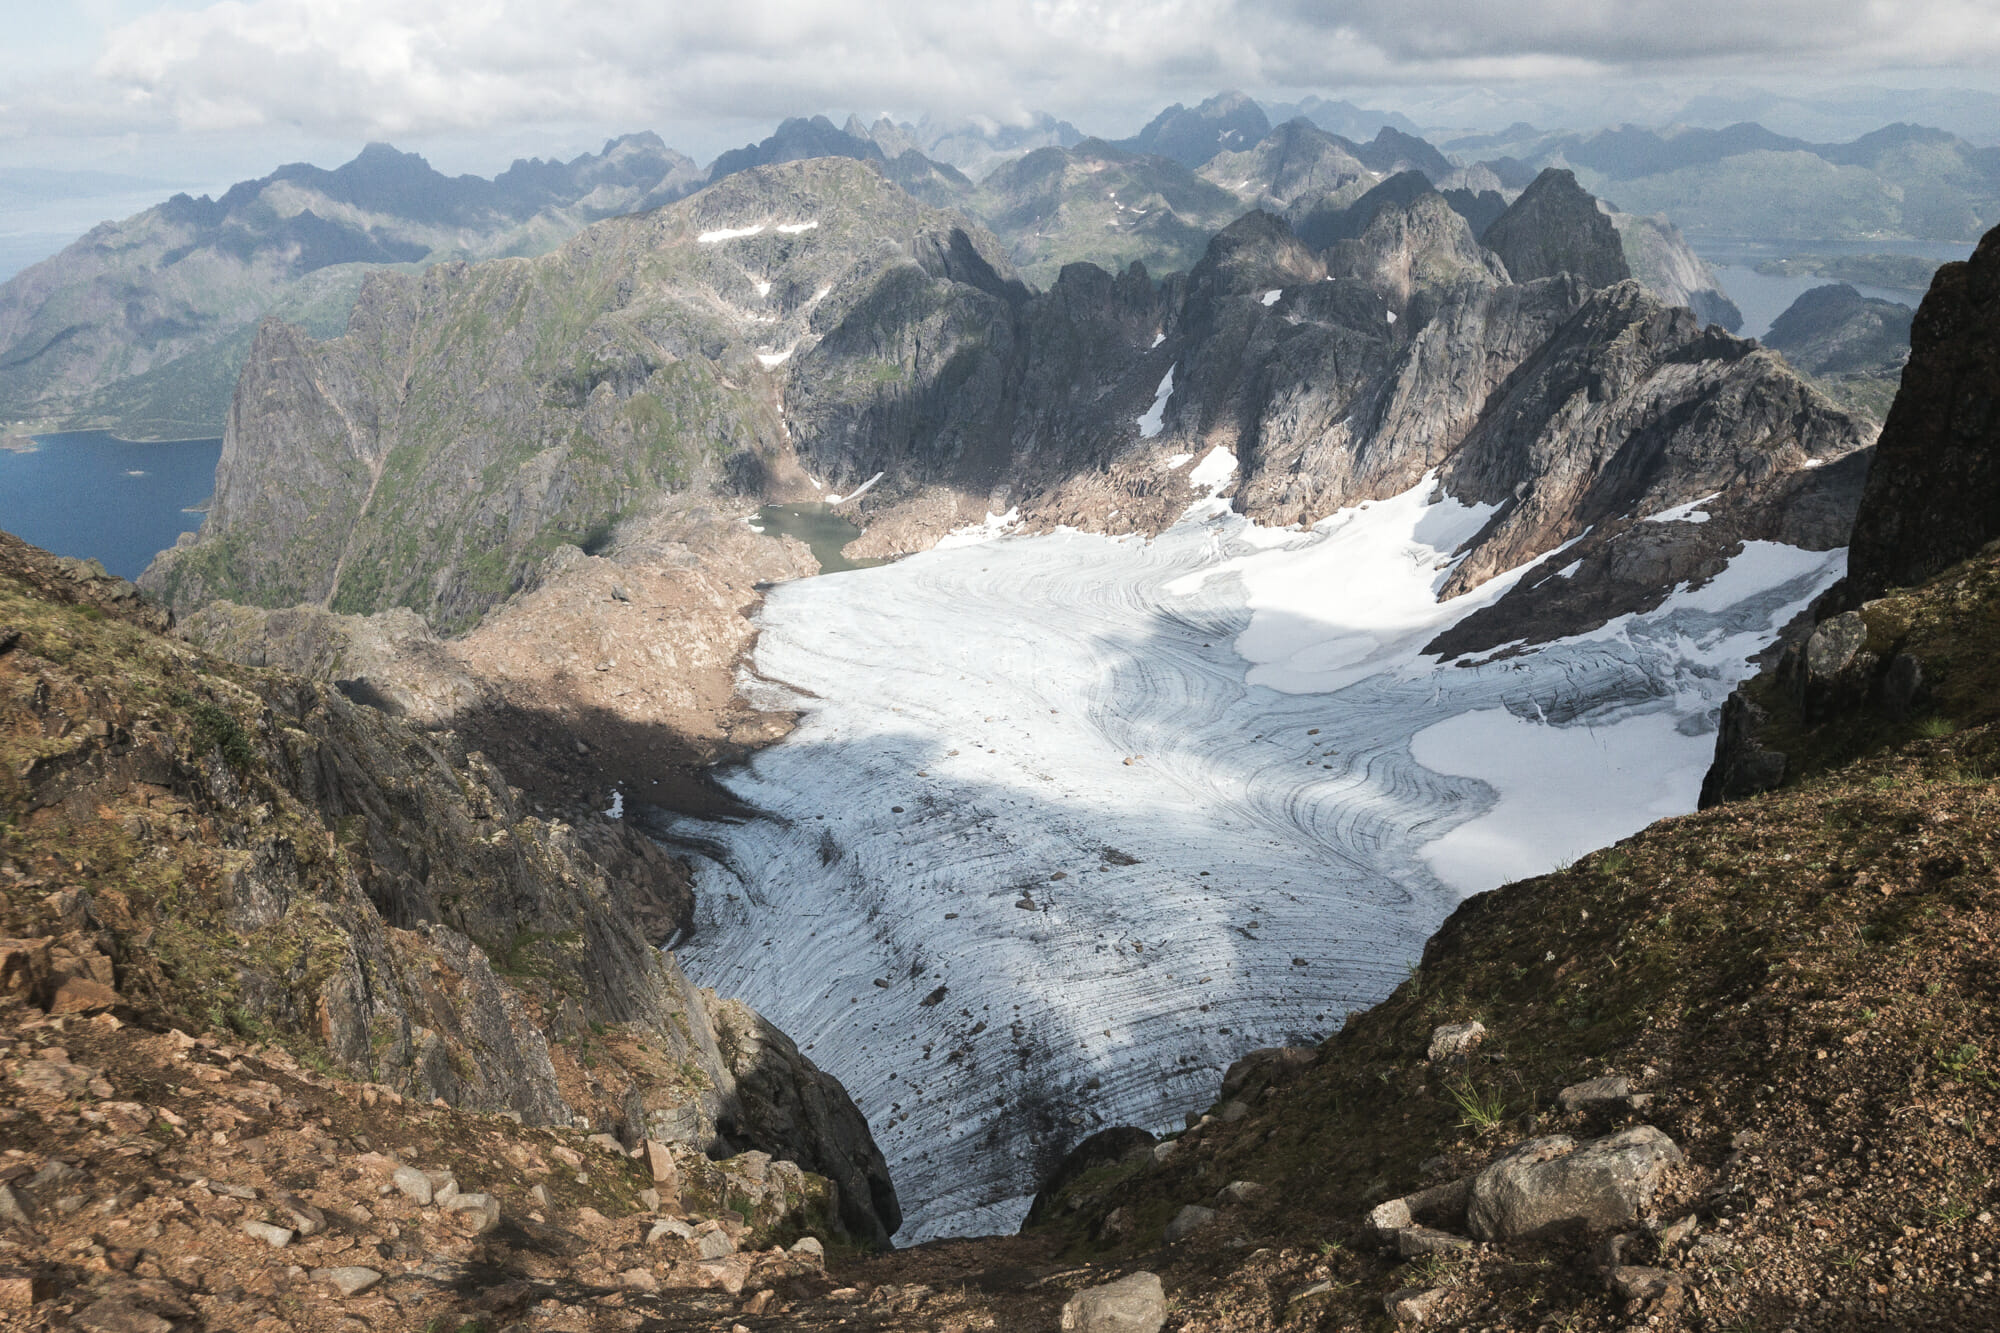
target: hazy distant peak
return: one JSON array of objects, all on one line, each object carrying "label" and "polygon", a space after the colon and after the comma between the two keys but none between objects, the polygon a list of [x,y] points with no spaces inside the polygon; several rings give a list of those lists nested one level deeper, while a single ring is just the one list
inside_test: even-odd
[{"label": "hazy distant peak", "polygon": [[1177,103],[1158,114],[1139,134],[1121,143],[1135,151],[1167,157],[1193,169],[1201,166],[1220,153],[1248,149],[1269,135],[1272,125],[1259,104],[1240,92],[1228,91],[1211,96],[1192,111]]},{"label": "hazy distant peak", "polygon": [[787,118],[766,140],[721,154],[710,167],[709,180],[713,182],[755,166],[825,157],[842,157],[879,163],[887,160],[887,156],[873,140],[836,127],[824,114],[808,118]]}]

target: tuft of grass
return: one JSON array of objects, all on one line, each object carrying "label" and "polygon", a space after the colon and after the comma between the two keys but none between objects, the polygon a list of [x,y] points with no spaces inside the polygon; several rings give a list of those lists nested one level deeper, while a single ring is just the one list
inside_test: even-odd
[{"label": "tuft of grass", "polygon": [[1507,1118],[1504,1098],[1497,1088],[1482,1089],[1467,1075],[1461,1074],[1446,1085],[1446,1096],[1461,1114],[1460,1126],[1482,1134],[1500,1125]]}]

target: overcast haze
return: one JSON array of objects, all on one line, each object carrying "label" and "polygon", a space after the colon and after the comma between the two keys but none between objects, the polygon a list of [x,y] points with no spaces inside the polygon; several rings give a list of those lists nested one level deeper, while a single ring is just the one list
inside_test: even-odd
[{"label": "overcast haze", "polygon": [[0,57],[0,167],[84,167],[208,190],[300,157],[333,166],[374,138],[426,153],[442,170],[492,172],[521,154],[574,155],[617,133],[649,128],[699,160],[765,134],[787,114],[979,116],[1008,121],[1044,108],[1096,134],[1128,135],[1161,106],[1236,86],[1273,102],[1315,94],[1404,112],[1428,127],[1494,128],[1521,117],[1543,126],[1754,117],[1790,133],[1856,132],[1897,117],[1932,122],[1987,143],[2000,137],[2000,0],[1623,0],[1355,0],[1334,4],[1289,0],[967,0],[947,5],[899,0],[741,1],[711,7],[608,0],[300,0],[87,0],[31,7],[12,0]]}]

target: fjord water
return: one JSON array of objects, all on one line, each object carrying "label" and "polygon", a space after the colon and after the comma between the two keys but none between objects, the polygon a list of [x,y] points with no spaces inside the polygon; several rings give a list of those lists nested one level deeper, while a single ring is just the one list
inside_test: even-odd
[{"label": "fjord water", "polygon": [[37,435],[34,452],[0,451],[0,527],[58,555],[99,559],[111,573],[134,580],[159,550],[172,546],[180,533],[198,528],[204,516],[192,510],[210,498],[222,442],[220,438],[144,443],[126,442],[100,430]]},{"label": "fjord water", "polygon": [[[1721,288],[1745,317],[1740,336],[1762,339],[1778,317],[1805,292],[1838,280],[1813,276],[1781,276],[1758,273],[1754,266],[1760,262],[1805,254],[1823,255],[1906,254],[1939,261],[1965,260],[1971,254],[1973,242],[1941,242],[1768,240],[1714,238],[1690,240],[1694,249],[1714,270]],[[1923,293],[1851,283],[1863,296],[1915,307]]]}]

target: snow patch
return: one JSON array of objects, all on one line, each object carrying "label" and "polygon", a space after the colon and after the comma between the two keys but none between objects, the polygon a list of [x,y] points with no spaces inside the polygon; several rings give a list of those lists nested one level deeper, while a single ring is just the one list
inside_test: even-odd
[{"label": "snow patch", "polygon": [[696,239],[698,244],[716,244],[732,240],[747,238],[760,234],[765,230],[766,224],[760,223],[744,228],[724,228],[707,231],[698,235]]},{"label": "snow patch", "polygon": [[1385,311],[1387,323],[1393,326],[1397,321],[1397,315],[1393,310]]},{"label": "snow patch", "polygon": [[1699,524],[1708,522],[1711,518],[1704,510],[1705,506],[1720,496],[1722,492],[1716,492],[1689,502],[1648,516],[1642,521],[1651,523],[1686,522]]},{"label": "snow patch", "polygon": [[1273,289],[1264,293],[1260,302],[1267,307],[1275,305],[1282,295],[1282,289]]},{"label": "snow patch", "polygon": [[935,544],[934,550],[943,551],[983,544],[1006,534],[1020,522],[1019,507],[1012,507],[1003,516],[988,512],[983,522],[954,529]]},{"label": "snow patch", "polygon": [[771,290],[772,285],[769,281],[759,280],[754,284],[759,297],[768,297]]},{"label": "snow patch", "polygon": [[1583,563],[1582,559],[1578,559],[1556,571],[1554,576],[1569,580],[1581,568]]},{"label": "snow patch", "polygon": [[1340,511],[1312,527],[1310,539],[1228,561],[1169,585],[1169,591],[1191,593],[1215,576],[1234,572],[1241,580],[1252,619],[1236,641],[1237,651],[1251,663],[1248,681],[1287,693],[1332,693],[1380,671],[1401,671],[1416,665],[1422,645],[1458,620],[1501,596],[1527,568],[1493,579],[1472,592],[1440,604],[1436,594],[1456,561],[1453,551],[1482,528],[1498,505],[1465,505],[1439,493],[1434,471],[1402,495]]},{"label": "snow patch", "polygon": [[1194,458],[1192,453],[1177,453],[1168,457],[1162,465],[1165,470],[1176,470]]},{"label": "snow patch", "polygon": [[836,506],[853,501],[869,491],[886,473],[879,471],[854,491],[844,496],[836,494],[828,493],[827,498],[828,504]]},{"label": "snow patch", "polygon": [[1156,333],[1155,338],[1149,346],[1149,350],[1156,349],[1164,343],[1166,334],[1162,331]]},{"label": "snow patch", "polygon": [[1497,793],[1491,809],[1428,845],[1422,855],[1440,879],[1465,896],[1543,872],[1625,837],[1657,819],[1693,810],[1716,744],[1710,731],[1683,732],[1673,712],[1647,714],[1600,725],[1552,726],[1498,707],[1464,713],[1420,731],[1411,741],[1411,756],[1431,772],[1481,781]]},{"label": "snow patch", "polygon": [[1190,485],[1209,488],[1211,498],[1227,485],[1237,472],[1238,460],[1234,454],[1218,444],[1189,472],[1187,479]]},{"label": "snow patch", "polygon": [[1175,368],[1170,368],[1157,388],[1154,402],[1146,413],[1136,420],[1142,438],[1153,438],[1158,436],[1163,429],[1165,409],[1172,394]]},{"label": "snow patch", "polygon": [[764,367],[768,369],[777,367],[787,361],[795,349],[795,347],[788,347],[780,352],[756,352],[756,359]]},{"label": "snow patch", "polygon": [[604,815],[613,820],[621,820],[624,812],[624,804],[622,792],[618,789],[614,788],[611,795],[611,804],[603,811]]},{"label": "snow patch", "polygon": [[816,219],[803,222],[785,224],[781,224],[776,228],[780,233],[794,235],[818,228],[820,222]]}]

